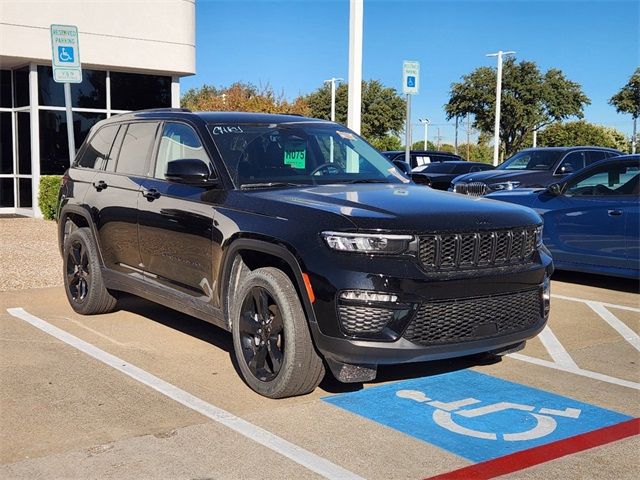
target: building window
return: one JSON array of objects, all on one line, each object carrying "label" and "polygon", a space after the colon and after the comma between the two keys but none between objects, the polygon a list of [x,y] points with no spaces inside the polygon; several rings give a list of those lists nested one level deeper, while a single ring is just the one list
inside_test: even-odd
[{"label": "building window", "polygon": [[14,178],[0,178],[0,207],[14,207]]},{"label": "building window", "polygon": [[11,71],[7,70],[0,70],[0,108],[12,108],[12,98],[11,94],[12,90],[11,85]]},{"label": "building window", "polygon": [[[83,69],[82,72],[83,79],[82,83],[75,83],[71,84],[72,107],[77,108],[106,109],[106,71]],[[55,82],[52,75],[52,68],[48,66],[38,66],[38,92],[39,104],[42,106],[51,106],[64,107],[65,105],[63,84]]]},{"label": "building window", "polygon": [[13,162],[12,139],[12,113],[3,111],[4,112],[0,112],[0,174],[9,174],[13,173]]},{"label": "building window", "polygon": [[[41,110],[39,114],[40,134],[40,169],[42,175],[62,175],[70,165],[67,131],[66,111],[55,111]],[[105,113],[73,112],[73,118],[76,149],[79,149],[94,124],[107,117]]]},{"label": "building window", "polygon": [[18,174],[31,174],[31,143],[30,120],[30,112],[17,112],[17,128],[16,135],[17,139],[18,169]]},{"label": "building window", "polygon": [[13,71],[14,91],[14,106],[16,107],[29,106],[29,67],[24,67]]},{"label": "building window", "polygon": [[117,72],[110,72],[111,104],[111,108],[117,110],[137,110],[150,108],[171,107],[171,77],[167,76],[146,75]]},{"label": "building window", "polygon": [[18,206],[22,208],[32,208],[32,183],[31,178],[18,178],[18,193],[19,191],[18,200]]}]

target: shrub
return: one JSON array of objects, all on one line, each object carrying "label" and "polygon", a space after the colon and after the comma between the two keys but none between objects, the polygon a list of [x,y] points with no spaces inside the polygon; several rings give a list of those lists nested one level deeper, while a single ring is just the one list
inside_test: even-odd
[{"label": "shrub", "polygon": [[56,218],[58,202],[58,197],[60,188],[61,176],[57,175],[51,175],[49,176],[42,176],[40,180],[38,199],[38,205],[45,219],[51,220]]}]

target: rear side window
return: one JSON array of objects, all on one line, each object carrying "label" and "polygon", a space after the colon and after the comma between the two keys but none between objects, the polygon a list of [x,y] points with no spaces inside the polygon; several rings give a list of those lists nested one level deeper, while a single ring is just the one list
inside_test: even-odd
[{"label": "rear side window", "polygon": [[103,162],[108,161],[111,148],[118,129],[118,125],[109,125],[101,128],[91,138],[78,161],[77,166],[85,168],[102,168]]},{"label": "rear side window", "polygon": [[598,151],[594,150],[592,151],[588,151],[587,154],[587,159],[586,164],[588,165],[590,164],[598,161],[607,158],[607,152],[603,151]]},{"label": "rear side window", "polygon": [[142,176],[146,175],[147,169],[147,160],[155,140],[155,136],[158,125],[157,123],[148,123],[135,123],[129,124],[125,132],[116,167],[116,172]]}]

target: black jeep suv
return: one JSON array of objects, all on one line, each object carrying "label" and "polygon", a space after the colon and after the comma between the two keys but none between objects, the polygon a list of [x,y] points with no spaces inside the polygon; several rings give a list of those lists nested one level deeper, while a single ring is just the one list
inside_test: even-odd
[{"label": "black jeep suv", "polygon": [[377,365],[430,360],[487,352],[500,353],[517,347],[543,329],[548,315],[551,258],[541,242],[541,219],[533,210],[501,202],[475,199],[416,186],[361,137],[339,124],[295,116],[237,113],[197,113],[166,109],[117,115],[95,125],[62,181],[58,217],[66,293],[74,310],[85,315],[113,311],[119,291],[128,292],[187,313],[231,331],[239,369],[247,384],[262,395],[276,398],[311,392],[323,377],[326,364],[341,382],[366,381],[375,378]]}]

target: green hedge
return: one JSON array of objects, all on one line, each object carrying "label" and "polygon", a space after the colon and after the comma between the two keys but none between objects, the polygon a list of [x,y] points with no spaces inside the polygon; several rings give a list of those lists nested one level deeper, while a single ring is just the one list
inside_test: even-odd
[{"label": "green hedge", "polygon": [[38,205],[45,219],[51,220],[56,218],[59,190],[60,190],[61,176],[57,175],[52,175],[48,176],[42,176],[40,180],[38,199]]}]

